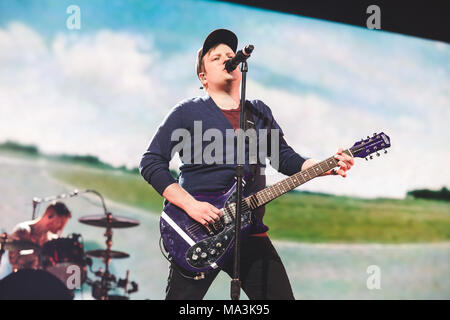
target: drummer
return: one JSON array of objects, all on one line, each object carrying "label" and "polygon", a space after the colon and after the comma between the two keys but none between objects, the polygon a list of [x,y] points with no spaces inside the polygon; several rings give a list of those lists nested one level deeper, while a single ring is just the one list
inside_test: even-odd
[{"label": "drummer", "polygon": [[[27,221],[20,223],[14,228],[13,232],[9,237],[10,239],[19,240],[30,241],[40,246],[42,246],[49,241],[60,237],[67,222],[71,218],[71,213],[65,204],[61,202],[54,202],[47,207],[43,215],[39,218],[31,221]],[[39,269],[39,252],[28,250],[24,250],[20,251],[9,251],[9,260],[11,264],[14,273],[20,269]]]}]

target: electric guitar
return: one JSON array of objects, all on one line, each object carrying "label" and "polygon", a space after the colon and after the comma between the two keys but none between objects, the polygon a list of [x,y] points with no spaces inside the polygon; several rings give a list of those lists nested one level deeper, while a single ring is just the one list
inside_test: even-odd
[{"label": "electric guitar", "polygon": [[[233,256],[235,229],[236,195],[236,181],[231,187],[220,192],[214,192],[191,194],[197,201],[207,201],[222,211],[221,220],[213,224],[205,226],[194,220],[183,210],[167,201],[160,218],[160,233],[166,249],[177,265],[191,272],[203,272],[222,267],[225,262]],[[252,220],[252,210],[264,205],[287,192],[328,171],[338,166],[338,160],[333,156],[307,169],[301,171],[264,189],[249,195],[243,195],[242,203],[241,238],[248,236]],[[342,152],[354,157],[373,159],[374,152],[379,156],[379,152],[390,147],[390,139],[385,133],[379,133],[357,142],[350,148]]]}]

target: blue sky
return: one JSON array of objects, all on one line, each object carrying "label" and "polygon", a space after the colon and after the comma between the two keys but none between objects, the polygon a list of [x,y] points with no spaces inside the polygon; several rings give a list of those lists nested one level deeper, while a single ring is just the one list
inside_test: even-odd
[{"label": "blue sky", "polygon": [[[10,139],[38,145],[43,151],[53,153],[61,152],[97,155],[104,161],[119,165],[136,166],[157,126],[173,105],[185,98],[203,94],[194,71],[195,54],[207,34],[215,28],[229,28],[239,36],[239,47],[250,43],[256,46],[249,64],[247,97],[261,99],[269,105],[285,133],[287,141],[299,154],[320,159],[330,156],[340,146],[347,148],[361,138],[382,130],[392,137],[392,152],[368,163],[358,161],[347,179],[321,178],[304,185],[302,189],[370,197],[381,196],[402,197],[407,190],[415,188],[440,188],[450,182],[448,141],[450,137],[447,123],[450,119],[450,46],[445,43],[339,24],[214,1],[1,1],[0,9],[0,141]],[[66,8],[74,3],[81,8],[81,30],[67,30],[66,25]],[[271,174],[269,182],[281,179],[281,175]],[[171,164],[177,167],[177,158]]]}]

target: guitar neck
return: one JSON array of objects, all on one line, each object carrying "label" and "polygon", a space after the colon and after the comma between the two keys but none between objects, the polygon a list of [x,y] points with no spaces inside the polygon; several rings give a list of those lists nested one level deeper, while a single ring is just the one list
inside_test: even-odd
[{"label": "guitar neck", "polygon": [[[264,189],[244,199],[243,200],[251,210],[253,210],[265,204],[312,179],[338,166],[338,161],[334,156],[316,164],[309,168],[301,171]],[[346,154],[352,156],[351,150],[347,149],[342,152]]]}]

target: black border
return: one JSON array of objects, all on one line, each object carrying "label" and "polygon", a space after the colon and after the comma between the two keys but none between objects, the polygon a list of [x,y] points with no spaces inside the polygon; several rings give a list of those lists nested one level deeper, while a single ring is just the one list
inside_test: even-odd
[{"label": "black border", "polygon": [[332,21],[367,28],[366,24],[367,18],[371,15],[366,13],[368,5],[379,5],[381,13],[381,30],[404,34],[413,36],[446,42],[450,43],[450,2],[442,0],[416,1],[418,0],[275,0],[217,0],[238,4],[266,9]]}]

